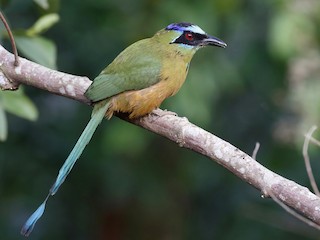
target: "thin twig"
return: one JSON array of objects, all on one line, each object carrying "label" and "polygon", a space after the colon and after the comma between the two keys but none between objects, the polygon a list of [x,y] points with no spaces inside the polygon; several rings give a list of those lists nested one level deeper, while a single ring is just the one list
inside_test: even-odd
[{"label": "thin twig", "polygon": [[256,142],[256,144],[252,154],[252,158],[256,160],[256,157],[260,147],[260,143],[258,142]]},{"label": "thin twig", "polygon": [[[298,219],[315,228],[319,230],[320,230],[320,225],[317,224],[308,219],[292,209],[284,203],[273,194],[272,191],[267,191],[267,195],[271,197],[277,204],[290,214]],[[260,147],[260,143],[258,142],[256,142],[255,148],[252,155],[252,158],[256,160],[256,156],[258,152]]]},{"label": "thin twig", "polygon": [[12,46],[12,48],[14,55],[15,60],[14,62],[14,66],[16,66],[16,68],[19,64],[19,57],[18,53],[14,39],[12,32],[9,25],[6,20],[4,16],[0,10],[0,18],[4,25],[8,33],[9,38]]},{"label": "thin twig", "polygon": [[292,215],[303,222],[304,222],[310,226],[316,228],[318,230],[320,230],[320,225],[319,225],[315,223],[309,219],[303,216],[292,209],[275,196],[272,192],[273,191],[268,191],[268,195],[281,207],[290,214]]},{"label": "thin twig", "polygon": [[320,196],[320,193],[317,185],[313,174],[312,169],[310,162],[310,159],[308,153],[308,148],[310,140],[311,137],[313,133],[317,128],[315,125],[311,127],[305,137],[305,138],[303,146],[303,155],[307,173],[309,178],[310,183],[314,192],[317,196]]},{"label": "thin twig", "polygon": [[309,139],[311,143],[312,143],[320,147],[320,141],[319,141],[311,136],[310,135],[310,139]]}]

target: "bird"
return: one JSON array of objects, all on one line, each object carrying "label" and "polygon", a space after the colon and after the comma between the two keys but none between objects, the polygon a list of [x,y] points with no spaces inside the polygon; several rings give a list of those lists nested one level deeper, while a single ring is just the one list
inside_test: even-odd
[{"label": "bird", "polygon": [[25,236],[29,236],[39,218],[43,215],[47,201],[49,197],[55,195],[62,184],[87,145],[91,139],[97,127],[104,118],[110,119],[114,114],[119,113],[127,114],[130,119],[134,119],[142,117],[150,113],[155,109],[158,108],[165,99],[177,93],[185,81],[189,68],[191,60],[196,52],[201,48],[207,46],[215,46],[224,48],[228,45],[218,38],[208,34],[197,25],[187,22],[180,22],[178,23],[173,23],[155,33],[152,37],[140,40],[134,43],[122,51],[92,82],[86,91],[85,95],[93,105],[93,109],[90,120],[60,170],[56,179],[43,203],[37,209],[29,218],[21,229],[21,234]]}]

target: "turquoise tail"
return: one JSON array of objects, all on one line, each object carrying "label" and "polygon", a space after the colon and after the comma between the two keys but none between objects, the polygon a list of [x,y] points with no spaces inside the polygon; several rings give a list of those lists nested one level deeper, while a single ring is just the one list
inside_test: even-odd
[{"label": "turquoise tail", "polygon": [[29,218],[24,225],[21,230],[21,234],[25,236],[29,236],[39,218],[43,215],[45,208],[46,203],[50,196],[52,196],[57,192],[59,188],[65,180],[68,175],[73,167],[75,163],[82,153],[84,149],[89,142],[93,135],[96,129],[104,117],[106,112],[110,105],[108,101],[104,101],[99,103],[94,106],[93,112],[90,120],[71,152],[61,168],[55,182],[49,191],[47,196],[44,201],[38,208]]}]

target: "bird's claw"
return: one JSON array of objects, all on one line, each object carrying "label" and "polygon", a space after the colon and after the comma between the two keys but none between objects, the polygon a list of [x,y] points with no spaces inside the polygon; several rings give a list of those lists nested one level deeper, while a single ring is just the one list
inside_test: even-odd
[{"label": "bird's claw", "polygon": [[177,114],[177,113],[170,111],[169,111],[165,109],[166,110],[162,110],[159,108],[156,109],[151,112],[152,115],[158,116],[156,117],[161,117],[167,115],[179,116]]}]

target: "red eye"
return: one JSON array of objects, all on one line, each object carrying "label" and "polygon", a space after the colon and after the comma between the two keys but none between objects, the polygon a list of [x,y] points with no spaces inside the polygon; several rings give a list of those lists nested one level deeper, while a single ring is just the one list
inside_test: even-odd
[{"label": "red eye", "polygon": [[185,33],[185,36],[186,40],[191,41],[195,38],[193,37],[192,33],[188,32],[189,33]]}]

